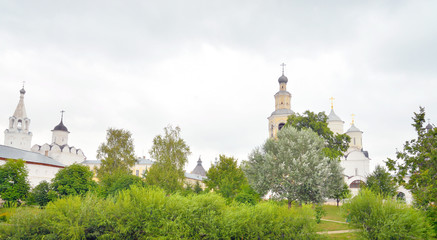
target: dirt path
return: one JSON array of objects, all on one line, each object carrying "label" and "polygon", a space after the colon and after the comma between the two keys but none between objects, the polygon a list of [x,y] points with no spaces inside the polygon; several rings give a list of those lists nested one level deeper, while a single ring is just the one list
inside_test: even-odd
[{"label": "dirt path", "polygon": [[317,232],[317,234],[338,234],[342,233],[357,232],[361,230],[358,229],[352,229],[348,230],[343,230],[331,231]]}]

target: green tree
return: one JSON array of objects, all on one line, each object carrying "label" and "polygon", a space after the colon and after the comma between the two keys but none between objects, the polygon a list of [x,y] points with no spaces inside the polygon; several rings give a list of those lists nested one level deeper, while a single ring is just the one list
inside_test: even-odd
[{"label": "green tree", "polygon": [[330,160],[329,163],[329,175],[327,180],[325,184],[326,185],[327,197],[330,198],[336,199],[338,207],[339,205],[340,200],[344,199],[348,197],[350,192],[348,187],[344,180],[343,170],[345,170],[340,166],[340,162],[336,160]]},{"label": "green tree", "polygon": [[30,186],[27,180],[28,172],[25,166],[25,162],[22,160],[8,160],[5,164],[0,166],[0,196],[4,201],[12,202],[20,200],[24,200],[29,192]]},{"label": "green tree", "polygon": [[46,181],[42,181],[34,188],[32,190],[30,194],[30,198],[32,203],[35,203],[39,205],[40,206],[46,206],[48,202],[50,202],[51,199],[50,198],[49,193],[51,189],[50,183]]},{"label": "green tree", "polygon": [[[386,164],[390,171],[395,171],[395,180],[401,185],[403,185],[412,192],[416,204],[425,210],[433,223],[436,234],[437,232],[437,207],[435,203],[437,202],[437,128],[433,127],[429,124],[425,127],[425,109],[421,106],[419,112],[414,114],[412,127],[413,126],[417,134],[417,138],[405,142],[403,150],[396,153],[396,159],[388,159]],[[409,180],[405,182],[406,176],[409,176]]]},{"label": "green tree", "polygon": [[387,170],[381,166],[379,164],[372,173],[368,176],[367,177],[366,184],[366,188],[378,194],[380,194],[384,196],[385,197],[392,197],[396,195],[397,189],[396,183],[393,178]]},{"label": "green tree", "polygon": [[79,164],[73,164],[58,171],[54,178],[52,180],[52,187],[54,191],[58,193],[59,196],[76,195],[82,195],[96,187],[96,182],[92,180],[94,174],[89,168],[88,166],[84,166]]},{"label": "green tree", "polygon": [[142,178],[128,173],[118,172],[120,173],[112,173],[114,174],[104,176],[99,182],[101,194],[106,197],[106,196],[110,195],[114,195],[120,191],[122,190],[129,189],[131,185],[135,185],[144,186],[145,184]]},{"label": "green tree", "polygon": [[224,155],[220,155],[219,160],[216,164],[210,167],[206,175],[208,179],[204,181],[206,185],[209,189],[212,189],[220,194],[226,198],[233,198],[241,189],[243,185],[247,184],[247,179],[242,169],[238,165],[237,160],[232,157],[227,157]]},{"label": "green tree", "polygon": [[329,176],[329,159],[323,155],[324,141],[315,133],[311,130],[303,129],[300,131],[292,127],[286,127],[278,132],[277,139],[269,138],[261,148],[256,148],[249,156],[249,160],[245,163],[243,168],[248,178],[250,185],[258,192],[264,196],[270,190],[273,197],[287,200],[290,208],[292,201],[296,201],[300,203],[305,202],[321,203],[327,194],[326,183]]},{"label": "green tree", "polygon": [[327,122],[328,118],[324,112],[316,113],[307,110],[301,115],[298,113],[289,116],[286,123],[285,127],[290,126],[294,127],[298,130],[305,129],[310,129],[317,133],[320,137],[324,139],[325,146],[323,149],[325,156],[331,159],[337,159],[341,156],[343,156],[345,151],[348,149],[350,140],[349,136],[345,134],[334,134],[329,128]]},{"label": "green tree", "polygon": [[156,185],[161,187],[167,191],[172,192],[182,190],[185,177],[184,172],[184,167],[188,160],[188,156],[190,154],[190,148],[180,136],[180,128],[178,127],[167,126],[164,130],[164,136],[159,135],[154,138],[152,147],[150,151],[151,158],[155,160],[155,162],[149,170],[146,176],[146,183],[150,185]]},{"label": "green tree", "polygon": [[342,190],[334,192],[333,198],[336,199],[337,204],[337,208],[339,206],[339,202],[344,199],[350,198],[351,196],[351,192],[347,184],[348,183],[343,182]]},{"label": "green tree", "polygon": [[101,162],[100,166],[97,170],[97,176],[99,179],[104,177],[105,175],[109,175],[120,172],[125,173],[130,173],[130,168],[135,164],[136,160],[134,153],[134,146],[132,136],[130,132],[126,130],[110,128],[107,130],[106,143],[102,143],[99,147],[97,151],[97,157]]}]

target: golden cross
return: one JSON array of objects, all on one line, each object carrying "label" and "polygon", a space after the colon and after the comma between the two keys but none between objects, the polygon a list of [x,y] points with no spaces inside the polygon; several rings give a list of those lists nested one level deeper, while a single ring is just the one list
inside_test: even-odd
[{"label": "golden cross", "polygon": [[65,111],[63,110],[61,110],[61,122],[63,119],[63,115]]},{"label": "golden cross", "polygon": [[334,100],[336,99],[332,97],[330,98],[331,102],[331,109],[333,109],[333,100]]},{"label": "golden cross", "polygon": [[351,125],[354,125],[354,118],[356,115],[355,114],[351,114],[352,118],[352,122]]}]

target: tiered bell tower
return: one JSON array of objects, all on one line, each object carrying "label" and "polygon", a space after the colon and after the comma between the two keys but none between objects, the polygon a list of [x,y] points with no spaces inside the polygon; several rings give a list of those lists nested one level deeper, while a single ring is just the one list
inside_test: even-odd
[{"label": "tiered bell tower", "polygon": [[274,95],[275,99],[275,110],[268,119],[269,123],[269,137],[276,137],[279,130],[284,126],[286,122],[288,117],[295,113],[291,109],[291,94],[287,91],[286,86],[287,88],[288,78],[284,74],[285,63],[282,63],[282,76],[278,79],[279,85],[279,91]]},{"label": "tiered bell tower", "polygon": [[13,115],[9,119],[9,128],[5,130],[5,138],[4,145],[25,150],[30,150],[31,142],[32,138],[32,134],[29,130],[30,120],[27,116],[25,107],[24,102],[24,96],[26,92],[23,87],[20,91],[20,99],[15,111]]}]

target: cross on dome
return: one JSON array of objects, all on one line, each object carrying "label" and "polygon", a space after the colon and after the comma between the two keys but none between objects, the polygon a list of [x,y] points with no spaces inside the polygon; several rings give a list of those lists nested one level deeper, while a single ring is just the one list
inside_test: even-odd
[{"label": "cross on dome", "polygon": [[279,65],[282,67],[282,75],[284,75],[284,70],[286,65],[287,64],[283,63]]},{"label": "cross on dome", "polygon": [[333,101],[336,99],[332,97],[330,98],[331,102],[331,109],[333,109]]}]

